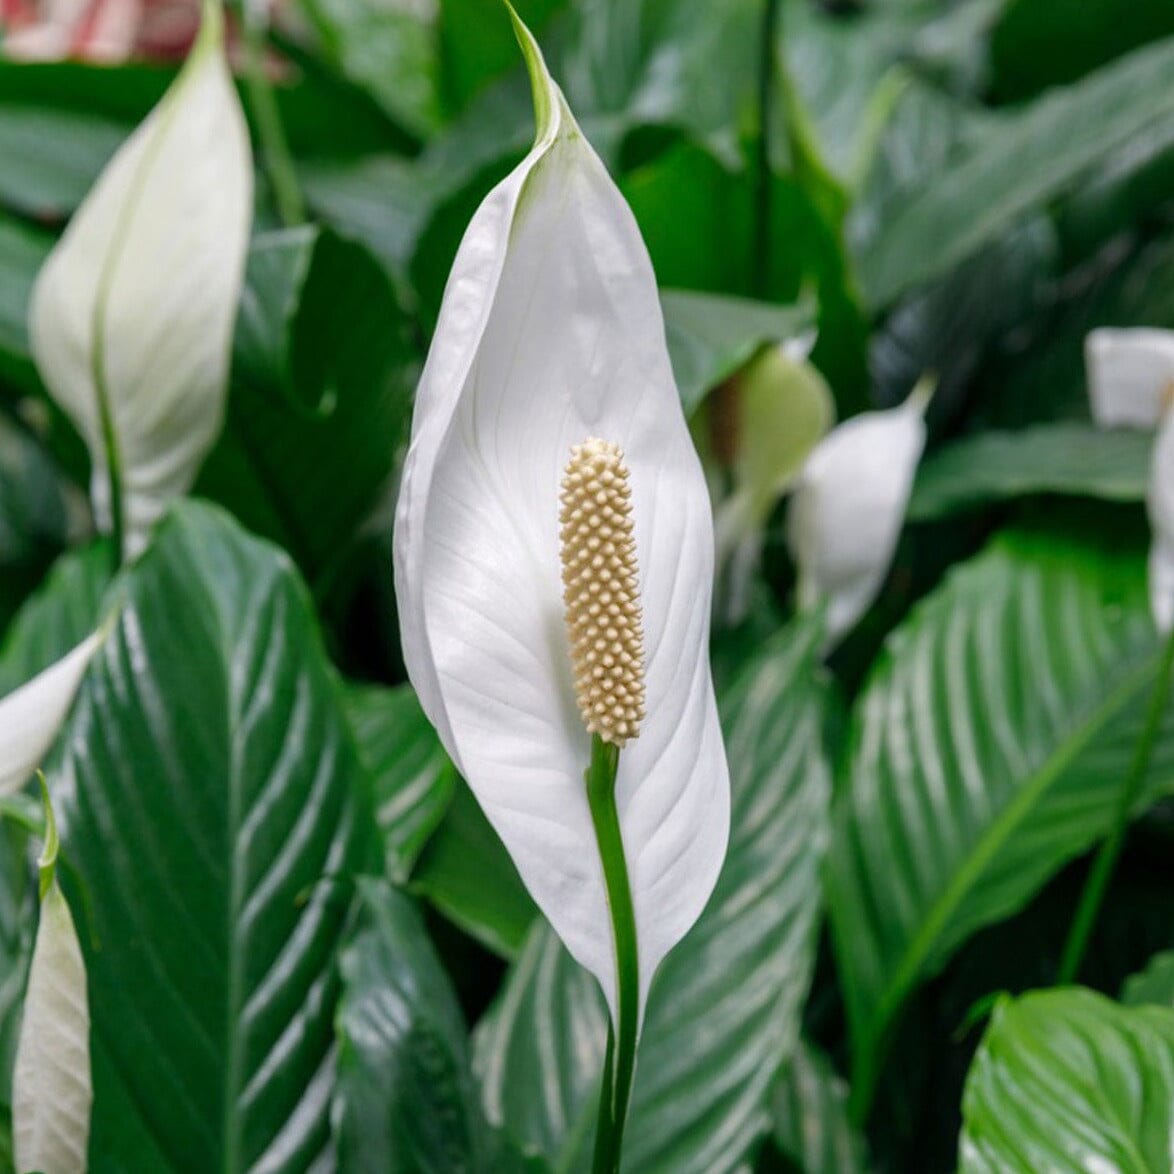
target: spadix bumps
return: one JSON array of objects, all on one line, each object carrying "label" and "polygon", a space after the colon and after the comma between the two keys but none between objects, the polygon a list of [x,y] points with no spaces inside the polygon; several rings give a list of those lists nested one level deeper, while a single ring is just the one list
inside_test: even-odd
[{"label": "spadix bumps", "polygon": [[[487,196],[469,225],[449,278],[437,330],[420,383],[396,522],[395,571],[404,653],[411,680],[428,715],[510,853],[533,897],[577,960],[596,975],[616,1011],[615,950],[601,863],[584,783],[592,748],[580,700],[601,730],[627,742],[619,756],[615,793],[637,927],[641,1005],[661,959],[692,925],[708,899],[724,856],[729,824],[729,782],[707,657],[714,532],[705,482],[685,424],[669,364],[654,274],[631,212],[580,130],[527,31],[518,29],[534,88],[539,137],[526,159]],[[581,539],[574,503],[560,524],[560,493],[579,502],[598,460],[610,467],[616,496],[605,495],[614,549],[604,560],[620,588],[595,618],[579,601],[581,565],[571,570],[570,607],[564,599],[562,529],[573,561]],[[596,663],[588,660],[590,625],[616,608],[594,638],[605,644]],[[568,453],[594,438],[571,464],[586,480],[562,485]],[[602,714],[590,694],[598,680]]]},{"label": "spadix bumps", "polygon": [[588,731],[620,747],[637,735],[644,715],[643,644],[629,478],[619,446],[595,438],[573,448],[563,477],[560,513],[564,600],[578,706]]}]

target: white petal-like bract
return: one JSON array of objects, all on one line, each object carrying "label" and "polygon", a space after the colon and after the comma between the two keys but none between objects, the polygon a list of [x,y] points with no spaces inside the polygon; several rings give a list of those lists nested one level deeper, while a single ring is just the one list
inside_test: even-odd
[{"label": "white petal-like bract", "polygon": [[729,781],[709,669],[707,643],[713,568],[713,527],[705,481],[686,427],[670,368],[654,274],[632,214],[574,120],[528,32],[518,29],[534,87],[539,136],[528,156],[483,202],[468,227],[447,284],[437,332],[420,382],[396,524],[395,575],[406,663],[422,704],[539,905],[576,959],[596,975],[615,1011],[614,941],[584,780],[591,744],[576,707],[560,582],[559,485],[572,446],[594,437],[620,445],[628,466],[645,637],[646,720],[620,755],[616,794],[637,922],[642,1007],[657,964],[693,924],[708,898],[725,855],[729,821]]},{"label": "white petal-like bract", "polygon": [[863,413],[837,426],[813,450],[804,467],[788,509],[788,540],[798,568],[798,603],[804,610],[825,605],[827,641],[832,644],[850,629],[874,601],[888,571],[897,544],[926,435],[923,415],[929,391],[916,388],[904,405],[890,410]]},{"label": "white petal-like bract", "polygon": [[25,784],[42,764],[65,718],[89,662],[101,641],[101,634],[95,632],[60,660],[17,689],[0,700],[0,796],[11,794]]},{"label": "white petal-like bract", "polygon": [[72,916],[55,879],[44,895],[31,965],[13,1077],[13,1130],[14,1154],[18,1172],[37,1171],[47,1174],[84,1174],[88,1167],[88,1142],[92,1099],[86,971]]},{"label": "white petal-like bract", "polygon": [[1147,488],[1147,507],[1152,533],[1148,570],[1148,584],[1153,618],[1160,631],[1169,631],[1174,622],[1174,412],[1168,410],[1164,415],[1151,458],[1150,476]]},{"label": "white petal-like bract", "polygon": [[91,495],[100,528],[112,530],[115,490],[121,499],[126,554],[137,554],[170,499],[187,492],[222,426],[231,344],[252,214],[252,165],[247,128],[223,51],[223,18],[219,3],[207,1],[202,30],[182,71],[154,110],[114,155],[40,271],[32,294],[29,325],[33,354],[47,388],[78,428],[89,448],[93,469]]},{"label": "white petal-like bract", "polygon": [[1174,331],[1151,328],[1100,328],[1090,332],[1084,342],[1091,411],[1095,422],[1102,427],[1121,426],[1143,428],[1156,427],[1174,391]]}]

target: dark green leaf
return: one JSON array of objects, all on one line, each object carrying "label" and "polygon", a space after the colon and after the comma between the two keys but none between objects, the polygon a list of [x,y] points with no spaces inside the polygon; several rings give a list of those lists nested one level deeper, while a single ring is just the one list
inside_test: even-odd
[{"label": "dark green leaf", "polygon": [[1122,1002],[1133,1006],[1156,1005],[1174,1009],[1174,951],[1165,951],[1154,956],[1143,972],[1132,976],[1127,980],[1122,991]]},{"label": "dark green leaf", "polygon": [[29,300],[34,280],[53,243],[53,238],[48,234],[7,217],[0,216],[0,380],[24,391],[34,390],[40,385],[32,361],[27,331]]},{"label": "dark green leaf", "polygon": [[440,823],[452,797],[455,785],[455,773],[410,684],[391,689],[373,686],[352,686],[347,693],[347,709],[358,741],[360,753],[372,779],[377,821],[382,832],[387,874],[398,883],[405,881],[425,844]]},{"label": "dark green leaf", "polygon": [[686,415],[691,415],[711,389],[745,365],[762,345],[796,340],[809,333],[814,334],[816,308],[811,302],[803,301],[792,306],[781,306],[738,298],[666,289],[661,295],[669,352]]},{"label": "dark green leaf", "polygon": [[225,432],[201,475],[200,490],[225,504],[251,529],[281,542],[310,573],[317,573],[353,539],[360,525],[378,504],[407,433],[414,370],[404,322],[385,272],[366,250],[323,230],[307,227],[261,235],[251,247],[234,348],[234,377]]},{"label": "dark green leaf", "polygon": [[[853,1093],[866,1104],[894,1019],[914,986],[937,970],[972,933],[1019,910],[1057,869],[1108,831],[1146,711],[1159,655],[1147,598],[1144,554],[1127,529],[1075,537],[1039,532],[1009,533],[952,575],[893,636],[857,703],[846,777],[838,795],[828,881],[830,915],[856,1056]],[[1147,805],[1174,784],[1174,718],[1173,713],[1161,733],[1137,808]]]},{"label": "dark green leaf", "polygon": [[443,915],[494,952],[507,959],[516,957],[538,912],[501,841],[482,812],[466,783],[457,777],[446,813],[435,833],[429,839],[412,874],[411,887],[437,908]]},{"label": "dark green leaf", "polygon": [[339,1057],[332,1112],[340,1174],[415,1174],[420,1171],[487,1171],[489,1138],[469,1068],[465,1025],[450,982],[434,950],[413,902],[384,883],[363,879],[360,884],[365,927],[341,955],[344,994],[338,1012]]},{"label": "dark green leaf", "polygon": [[308,0],[302,8],[319,35],[322,55],[344,76],[371,96],[393,120],[421,139],[437,131],[441,117],[439,86],[439,49],[435,9],[411,4],[390,7],[366,0]]},{"label": "dark green leaf", "polygon": [[[720,702],[734,790],[730,850],[713,896],[697,924],[664,963],[653,984],[638,1059],[625,1156],[628,1168],[646,1173],[740,1170],[766,1129],[769,1083],[798,1040],[798,1015],[810,981],[819,899],[818,873],[826,839],[829,779],[821,748],[825,693],[817,675],[818,631],[805,623],[783,631],[765,647]],[[589,1152],[606,1031],[603,1002],[593,979],[572,961],[543,922],[534,931],[497,1004],[477,1030],[475,1060],[489,1117],[519,1141],[546,1154],[560,1170],[581,1169]]]},{"label": "dark green leaf", "polygon": [[919,470],[907,514],[912,521],[935,519],[991,503],[1034,494],[1058,494],[1091,497],[1114,501],[1142,501],[1145,497],[1153,438],[1151,433],[1129,430],[1108,431],[1077,423],[1045,424],[1015,432],[985,432],[957,442],[927,457]]},{"label": "dark green leaf", "polygon": [[1174,95],[1165,83],[1174,68],[1174,40],[1167,40],[1126,57],[1067,89],[1054,91],[1005,121],[997,132],[984,136],[980,145],[936,180],[910,192],[902,207],[858,255],[858,272],[871,305],[883,309],[910,288],[940,276],[1003,233],[1025,215],[1066,192],[1084,173],[1174,114]]},{"label": "dark green leaf", "polygon": [[0,697],[55,662],[95,630],[104,613],[103,600],[112,575],[113,553],[107,540],[101,538],[82,548],[65,553],[55,563],[41,587],[25,604],[12,623],[0,648]]},{"label": "dark green leaf", "polygon": [[867,1167],[863,1140],[848,1116],[848,1085],[834,1070],[826,1056],[810,1043],[802,1039],[773,1086],[770,1103],[774,1145],[805,1174],[863,1174]]},{"label": "dark green leaf", "polygon": [[330,1144],[327,1108],[333,1080],[333,1014],[338,985],[336,959],[352,894],[350,874],[370,858],[373,823],[338,684],[326,660],[305,590],[280,551],[246,535],[221,511],[189,501],[175,506],[147,552],[120,580],[124,599],[117,624],[91,666],[72,713],[63,758],[51,771],[65,859],[81,875],[81,893],[72,895],[88,971],[95,1095],[90,1159],[93,1172],[190,1170],[192,1161],[230,1174],[263,1168],[309,1169]]},{"label": "dark green leaf", "polygon": [[1065,989],[1031,994],[999,1004],[968,1076],[963,1104],[964,1126],[959,1148],[959,1174],[1038,1174],[1042,1170],[1119,1171],[1131,1174],[1168,1174],[1171,1160],[1170,1138],[1174,1129],[1174,1009],[1152,1007],[1123,1008],[1087,990]]}]

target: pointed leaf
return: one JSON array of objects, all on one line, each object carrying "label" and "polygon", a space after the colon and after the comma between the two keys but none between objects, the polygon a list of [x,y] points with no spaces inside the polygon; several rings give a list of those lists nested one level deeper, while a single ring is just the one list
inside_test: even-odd
[{"label": "pointed leaf", "polygon": [[805,1174],[863,1174],[867,1169],[863,1139],[850,1119],[848,1108],[848,1087],[846,1081],[836,1073],[826,1056],[805,1039],[794,1052],[775,1082],[771,1095],[772,1138],[777,1148]]},{"label": "pointed leaf", "polygon": [[964,1124],[959,1153],[959,1174],[1037,1174],[1041,1171],[1119,1171],[1130,1174],[1168,1174],[1171,1161],[1171,1137],[1174,1133],[1174,1009],[1152,1007],[1125,1009],[1092,992],[1074,988],[1029,994],[998,1005],[967,1078],[963,1107]]},{"label": "pointed leaf", "polygon": [[422,849],[444,817],[454,790],[454,771],[410,686],[391,689],[372,686],[353,686],[347,690],[347,710],[356,735],[361,756],[372,779],[376,818],[382,831],[387,875],[397,882],[405,881]]},{"label": "pointed leaf", "polygon": [[[1148,612],[1143,559],[1120,531],[1073,537],[1043,532],[1010,533],[956,572],[894,635],[856,706],[846,778],[838,798],[828,876],[829,908],[855,1051],[854,1092],[866,1100],[895,1017],[916,983],[933,974],[974,931],[1019,910],[1051,875],[1110,828],[1143,720],[1160,654]],[[1172,713],[1160,733],[1138,808],[1174,787],[1174,718]]]},{"label": "pointed leaf", "polygon": [[934,520],[961,511],[1029,495],[1052,494],[1090,497],[1113,501],[1144,501],[1153,436],[1132,430],[1103,431],[1083,423],[1054,422],[1010,432],[984,432],[959,440],[927,456],[918,471],[907,514],[910,521]]},{"label": "pointed leaf", "polygon": [[[830,782],[823,754],[824,689],[817,677],[818,628],[800,623],[774,637],[721,701],[733,778],[734,813],[730,850],[713,898],[693,930],[667,960],[653,988],[637,1063],[631,1115],[625,1139],[625,1167],[638,1171],[715,1172],[741,1170],[768,1125],[766,1104],[771,1080],[797,1040],[799,1014],[810,980],[820,896],[818,874],[826,839]],[[488,1116],[521,1143],[538,1148],[558,1169],[582,1169],[589,1150],[606,1035],[605,1010],[586,973],[571,960],[545,925],[537,925],[498,1002],[476,1031],[475,1061]]]},{"label": "pointed leaf", "polygon": [[89,447],[93,471],[91,495],[102,528],[124,525],[126,552],[137,553],[170,498],[186,492],[221,427],[231,339],[252,211],[252,168],[247,129],[223,51],[223,16],[219,5],[207,0],[203,28],[184,69],[154,111],[118,151],[74,217],[38,277],[30,306],[30,335],[36,363],[51,394],[72,419]]},{"label": "pointed leaf", "polygon": [[468,1061],[466,1031],[454,991],[411,900],[384,884],[364,880],[359,887],[367,926],[343,953],[341,964],[345,990],[338,1014],[340,1049],[333,1115],[340,1172],[410,1173],[423,1170],[477,1170],[487,1162],[488,1131],[481,1114]]},{"label": "pointed leaf", "polygon": [[231,1174],[267,1168],[309,1169],[328,1147],[336,952],[345,928],[352,870],[371,857],[372,822],[338,684],[325,657],[307,594],[281,551],[246,535],[222,512],[191,502],[176,505],[150,550],[119,581],[126,602],[79,699],[62,762],[52,773],[65,858],[77,867],[92,910],[92,935],[85,936],[93,1018],[95,1110],[90,1162],[93,1174],[126,1170],[183,1171],[199,1153],[201,1165]]},{"label": "pointed leaf", "polygon": [[1138,140],[1174,113],[1174,95],[1165,83],[1174,67],[1174,39],[1168,38],[1118,60],[1071,86],[1054,90],[1005,120],[1000,133],[984,136],[973,149],[931,181],[910,192],[883,229],[871,239],[858,257],[858,271],[870,303],[880,310],[912,287],[941,275],[1013,226],[1025,213],[1044,206],[1073,186],[1081,176],[1123,147]]}]

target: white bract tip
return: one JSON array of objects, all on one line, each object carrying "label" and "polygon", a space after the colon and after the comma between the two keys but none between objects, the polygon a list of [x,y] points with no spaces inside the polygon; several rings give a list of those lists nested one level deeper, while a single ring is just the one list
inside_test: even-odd
[{"label": "white bract tip", "polygon": [[827,640],[831,645],[849,630],[874,601],[892,562],[926,435],[923,413],[929,396],[921,384],[902,406],[889,410],[863,413],[837,426],[812,452],[801,473],[788,513],[788,540],[798,568],[799,606],[804,609],[825,605]]},{"label": "white bract tip", "polygon": [[91,498],[100,528],[113,529],[116,494],[120,498],[126,554],[137,554],[170,499],[187,492],[222,426],[232,337],[252,214],[252,161],[245,121],[224,55],[219,5],[207,4],[202,31],[182,71],[154,110],[112,158],[40,271],[31,298],[29,329],[33,354],[47,388],[84,437],[92,462]]},{"label": "white bract tip", "polygon": [[1149,482],[1147,488],[1147,509],[1152,531],[1152,538],[1148,568],[1148,584],[1153,618],[1160,632],[1168,632],[1174,623],[1174,412],[1166,411],[1152,452]]},{"label": "white bract tip", "polygon": [[41,860],[43,893],[40,918],[33,953],[14,1068],[12,1110],[14,1155],[18,1172],[37,1171],[47,1174],[84,1174],[88,1167],[88,1145],[92,1099],[86,971],[72,916],[55,878],[56,834],[46,791],[47,848]]},{"label": "white bract tip", "polygon": [[1084,344],[1091,410],[1095,422],[1102,427],[1122,426],[1153,429],[1157,425],[1174,390],[1174,331],[1146,328],[1117,329],[1101,328],[1089,333]]},{"label": "white bract tip", "polygon": [[0,701],[0,796],[11,794],[25,784],[42,764],[64,720],[90,660],[101,642],[102,635],[95,632],[64,657]]},{"label": "white bract tip", "polygon": [[[588,437],[603,437],[623,451],[631,513],[613,507],[616,534],[627,524],[639,555],[639,598],[612,601],[633,625],[613,646],[633,659],[643,650],[643,706],[635,679],[603,684],[605,712],[618,739],[621,721],[640,726],[619,757],[615,798],[628,863],[638,940],[641,1007],[659,962],[695,921],[711,892],[724,857],[729,825],[729,780],[708,663],[708,624],[713,573],[713,529],[707,490],[671,374],[655,277],[631,212],[574,120],[529,33],[518,23],[518,35],[532,77],[538,137],[526,159],[484,199],[467,230],[448,281],[436,332],[419,387],[396,520],[395,575],[405,661],[421,702],[539,905],[574,957],[597,976],[614,1011],[616,986],[613,931],[584,780],[592,741],[580,712],[575,670],[589,661],[569,655],[557,501],[568,451]],[[616,543],[616,567],[635,573]]]},{"label": "white bract tip", "polygon": [[644,716],[644,655],[629,475],[618,445],[593,438],[573,448],[562,480],[560,526],[563,596],[577,703],[588,731],[621,748],[639,733],[639,725]]}]

